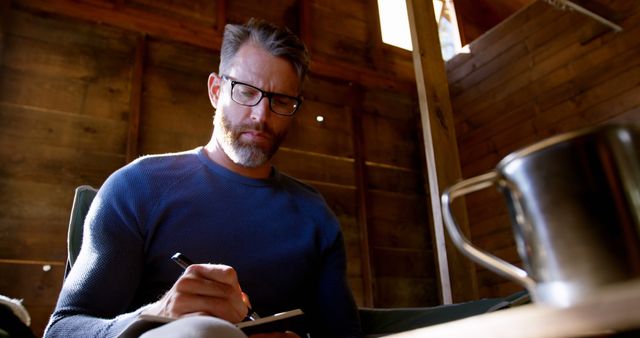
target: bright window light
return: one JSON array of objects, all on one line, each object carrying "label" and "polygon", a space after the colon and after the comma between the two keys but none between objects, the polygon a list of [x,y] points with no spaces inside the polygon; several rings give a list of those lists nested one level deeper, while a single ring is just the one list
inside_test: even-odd
[{"label": "bright window light", "polygon": [[[412,50],[412,44],[409,25],[406,1],[400,0],[377,0],[379,12],[382,37],[382,42],[408,50]],[[460,36],[454,6],[452,0],[433,0],[435,19],[438,25],[439,35],[443,58],[445,61],[450,59],[457,54],[464,51],[461,45]]]},{"label": "bright window light", "polygon": [[378,5],[382,38],[382,42],[407,50],[412,50],[412,45],[406,3],[404,0],[378,0]]}]

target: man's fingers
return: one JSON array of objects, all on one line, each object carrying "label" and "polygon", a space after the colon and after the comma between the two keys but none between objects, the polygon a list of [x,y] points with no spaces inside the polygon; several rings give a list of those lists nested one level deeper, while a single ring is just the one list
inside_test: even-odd
[{"label": "man's fingers", "polygon": [[239,291],[240,289],[236,271],[231,267],[226,265],[218,264],[195,264],[187,267],[186,273],[193,273],[202,276],[203,278],[216,281],[230,285]]},{"label": "man's fingers", "polygon": [[170,317],[178,317],[192,313],[203,313],[224,319],[231,322],[241,321],[247,313],[247,306],[244,300],[245,296],[240,290],[235,270],[229,266],[208,264],[195,264],[188,267],[173,287],[173,291],[170,297],[168,309]]}]

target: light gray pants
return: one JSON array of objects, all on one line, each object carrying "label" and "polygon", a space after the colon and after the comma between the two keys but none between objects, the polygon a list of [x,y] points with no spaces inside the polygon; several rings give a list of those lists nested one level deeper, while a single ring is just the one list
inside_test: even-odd
[{"label": "light gray pants", "polygon": [[142,338],[248,338],[243,332],[232,324],[224,320],[218,318],[207,316],[192,316],[173,321],[157,328],[150,330],[139,337]]}]

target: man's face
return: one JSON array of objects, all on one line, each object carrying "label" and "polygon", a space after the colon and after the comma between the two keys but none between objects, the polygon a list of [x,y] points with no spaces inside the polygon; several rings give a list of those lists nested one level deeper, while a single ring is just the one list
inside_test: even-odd
[{"label": "man's face", "polygon": [[[266,96],[255,106],[249,107],[238,104],[231,99],[231,81],[221,79],[219,75],[216,82],[219,86],[217,94],[211,101],[217,109],[214,121],[214,137],[229,158],[235,163],[242,166],[252,168],[258,167],[267,163],[277,151],[287,132],[292,120],[292,116],[282,116],[271,111],[269,107],[269,100]],[[299,81],[293,66],[285,59],[273,56],[260,47],[250,43],[245,43],[240,49],[230,64],[229,68],[224,75],[231,79],[255,86],[265,91],[280,93],[292,96],[297,96],[299,91]],[[210,83],[209,91],[216,90],[216,86]]]}]

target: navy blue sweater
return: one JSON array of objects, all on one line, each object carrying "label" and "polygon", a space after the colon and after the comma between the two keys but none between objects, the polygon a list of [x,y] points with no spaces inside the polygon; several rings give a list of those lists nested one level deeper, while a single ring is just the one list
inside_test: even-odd
[{"label": "navy blue sweater", "polygon": [[338,222],[319,193],[310,187],[273,169],[270,179],[253,179],[238,175],[212,162],[201,147],[194,150],[181,153],[143,157],[122,168],[109,177],[99,191],[87,216],[80,254],[64,284],[55,310],[46,331],[46,337],[114,337],[134,320],[141,307],[157,300],[173,285],[182,271],[169,257],[180,251],[196,262],[226,264],[236,269],[241,287],[249,296],[254,310],[263,316],[300,307],[306,314],[313,337],[354,337],[360,335],[356,307],[346,282],[344,245]]}]

